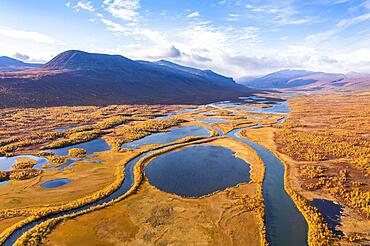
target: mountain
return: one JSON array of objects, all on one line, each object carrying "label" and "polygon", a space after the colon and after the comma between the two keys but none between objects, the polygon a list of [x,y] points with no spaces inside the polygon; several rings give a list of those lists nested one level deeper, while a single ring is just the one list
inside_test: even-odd
[{"label": "mountain", "polygon": [[208,79],[213,81],[218,84],[223,85],[229,86],[231,87],[235,85],[235,81],[232,78],[223,76],[223,75],[218,74],[210,70],[202,70],[190,67],[183,66],[178,64],[174,63],[164,60],[159,60],[161,61],[154,62],[154,64],[167,67],[171,69],[175,69],[182,72],[192,74],[196,76],[203,77],[204,79]]},{"label": "mountain", "polygon": [[17,71],[35,68],[41,66],[41,64],[39,64],[25,63],[19,60],[5,56],[0,56],[0,72],[8,72]]},{"label": "mountain", "polygon": [[299,88],[304,87],[306,88],[314,86],[317,87],[317,83],[324,81],[329,82],[342,79],[345,77],[343,74],[335,74],[319,72],[315,72],[303,70],[281,70],[261,77],[255,78],[251,78],[243,79],[239,80],[239,83],[253,88],[266,89],[276,89]]},{"label": "mountain", "polygon": [[74,50],[70,50],[60,54],[39,68],[23,71],[0,73],[0,107],[12,107],[16,106],[29,107],[71,105],[96,105],[119,104],[201,104],[216,101],[239,98],[239,96],[249,95],[253,92],[248,88],[238,84],[233,80],[209,71],[205,71],[184,67],[173,63],[163,62],[167,65],[154,62],[134,61],[118,55],[95,54]]}]

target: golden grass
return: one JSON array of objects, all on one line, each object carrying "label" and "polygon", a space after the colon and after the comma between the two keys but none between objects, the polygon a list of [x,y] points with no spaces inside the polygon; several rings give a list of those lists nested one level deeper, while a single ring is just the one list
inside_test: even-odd
[{"label": "golden grass", "polygon": [[[80,138],[73,135],[78,132],[95,131],[100,134],[105,134],[106,130],[128,122],[144,120],[151,118],[157,115],[162,115],[182,109],[192,107],[183,105],[110,105],[112,106],[100,107],[90,106],[68,107],[30,108],[25,109],[17,108],[12,108],[0,109],[0,154],[5,155],[11,155],[15,153],[24,152],[34,149],[38,145],[42,146],[60,138],[66,140]],[[72,129],[62,132],[55,132],[55,130],[63,127],[72,127]],[[57,143],[61,147],[63,142]],[[73,127],[79,125],[81,127]],[[81,126],[85,124],[89,125]]]},{"label": "golden grass", "polygon": [[[260,182],[263,178],[263,166],[258,156],[250,149],[243,144],[232,139],[222,138],[205,143],[218,146],[226,146],[236,152],[237,156],[252,163],[252,176],[254,181],[249,184],[244,184],[198,199],[189,199],[162,192],[151,186],[144,180],[135,193],[105,209],[96,211],[64,222],[56,227],[46,239],[46,245],[52,245],[57,242],[61,245],[67,245],[76,240],[84,240],[86,245],[93,245],[96,241],[101,245],[119,242],[124,245],[154,244],[165,242],[178,245],[184,243],[203,244],[242,245],[246,242],[251,242],[251,245],[259,245],[264,242],[263,226],[257,213],[264,205],[256,197],[259,191]],[[156,155],[148,157],[141,161],[146,166]],[[171,148],[173,151],[179,147]]]},{"label": "golden grass", "polygon": [[[292,98],[289,102],[293,111],[286,122],[273,128],[253,129],[243,131],[243,135],[249,139],[267,147],[277,155],[286,164],[286,183],[291,195],[302,208],[306,207],[306,199],[320,198],[332,200],[339,200],[344,207],[345,214],[342,218],[340,229],[347,235],[339,243],[350,243],[351,238],[369,237],[368,232],[370,221],[362,216],[368,214],[369,198],[369,183],[367,168],[363,165],[358,165],[362,158],[367,158],[367,152],[366,131],[367,127],[364,121],[364,117],[369,117],[367,111],[369,107],[365,106],[369,101],[362,97],[341,95],[321,96],[316,95],[296,98]],[[316,216],[314,211],[303,211],[307,220],[311,220],[315,224],[321,220],[314,220]],[[288,138],[289,134],[293,134],[295,138]],[[311,235],[315,229],[310,229]],[[356,125],[358,122],[361,126]]]}]

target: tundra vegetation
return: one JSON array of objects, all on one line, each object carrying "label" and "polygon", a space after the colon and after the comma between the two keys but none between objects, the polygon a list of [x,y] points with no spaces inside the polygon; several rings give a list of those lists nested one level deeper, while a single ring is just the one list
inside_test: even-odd
[{"label": "tundra vegetation", "polygon": [[369,186],[370,164],[370,142],[369,138],[370,126],[370,95],[359,95],[353,96],[339,95],[321,96],[306,96],[295,100],[291,103],[293,112],[285,124],[278,126],[281,130],[276,133],[275,140],[278,145],[278,150],[297,161],[311,163],[301,166],[301,175],[304,179],[304,187],[309,190],[320,190],[331,195],[361,213],[367,218],[370,219],[370,195]]},{"label": "tundra vegetation", "polygon": [[12,155],[36,148],[41,148],[47,146],[55,148],[90,140],[104,134],[109,133],[111,128],[132,122],[147,120],[154,117],[159,116],[185,108],[189,108],[189,106],[175,105],[113,105],[104,107],[89,106],[67,107],[27,108],[10,108],[0,109],[0,155]]},{"label": "tundra vegetation", "polygon": [[[370,238],[368,233],[370,213],[369,169],[370,161],[370,143],[369,139],[370,125],[370,94],[335,94],[329,95],[313,94],[290,98],[289,103],[292,112],[284,123],[268,128],[243,130],[242,135],[267,147],[278,155],[286,166],[286,189],[296,203],[310,225],[309,238],[313,245],[324,245],[337,244],[339,239],[348,243],[367,242]],[[337,228],[345,233],[345,237],[339,237],[331,233],[318,210],[308,203],[314,198],[327,199],[340,202],[344,207],[344,214],[340,219],[341,226]]]},{"label": "tundra vegetation", "polygon": [[[289,99],[292,110],[287,121],[281,125],[274,124],[285,115],[278,115],[248,112],[247,109],[230,107],[219,108],[210,106],[159,120],[152,118],[185,108],[185,106],[141,105],[130,105],[99,107],[62,107],[31,109],[0,109],[0,154],[9,156],[17,154],[32,154],[44,157],[50,162],[44,167],[55,167],[65,163],[70,158],[80,158],[72,167],[62,171],[57,169],[37,170],[33,168],[36,163],[30,159],[18,159],[11,171],[0,171],[0,181],[10,180],[9,184],[0,187],[1,200],[0,209],[0,244],[16,229],[43,216],[80,207],[109,195],[120,187],[125,177],[124,167],[132,159],[145,152],[154,151],[137,162],[134,169],[134,185],[127,193],[114,200],[93,208],[43,222],[26,233],[17,241],[16,245],[63,244],[73,244],[78,240],[94,244],[117,244],[118,240],[138,244],[216,244],[233,245],[239,242],[249,242],[256,245],[266,245],[264,203],[262,193],[264,165],[255,151],[243,143],[224,136],[218,136],[218,130],[224,133],[248,126],[257,128],[242,131],[240,135],[269,147],[286,165],[285,188],[309,224],[309,245],[334,245],[345,239],[347,243],[367,241],[366,227],[351,228],[350,224],[358,225],[361,219],[369,219],[369,148],[368,133],[370,129],[368,97],[364,95],[354,98],[341,95],[331,96],[306,96]],[[227,147],[235,152],[237,156],[251,165],[251,182],[233,187],[199,198],[185,198],[163,192],[150,185],[144,174],[144,167],[160,154],[196,144],[208,144]],[[190,136],[167,144],[142,146],[137,149],[121,149],[122,144],[159,132],[165,132],[171,128],[186,125],[198,125],[210,129],[210,137]],[[352,210],[346,210],[351,216],[356,213],[351,221],[342,221],[345,237],[334,236],[320,212],[308,202],[314,197],[327,197],[336,199]],[[65,157],[39,150],[65,147],[102,137],[111,146],[111,150],[87,156],[84,149],[72,148]],[[67,178],[73,181],[62,189],[41,189],[40,183],[59,178]],[[202,123],[204,117],[227,120],[226,122]],[[102,161],[99,166],[85,161],[84,157]],[[367,112],[355,111],[359,106]],[[16,190],[17,198],[12,195]],[[259,103],[259,107],[268,107]]]},{"label": "tundra vegetation", "polygon": [[[37,142],[30,144],[21,144],[15,149],[7,149],[5,154],[10,155],[21,153],[38,155],[47,158],[49,162],[48,167],[57,166],[64,163],[69,158],[82,158],[87,153],[82,149],[71,149],[67,156],[57,156],[50,152],[40,152],[41,149],[64,147],[98,138],[102,137],[114,148],[110,151],[95,154],[94,158],[102,160],[104,165],[94,165],[90,167],[78,162],[72,167],[64,171],[53,170],[43,170],[39,180],[31,179],[25,183],[13,183],[0,189],[26,189],[29,193],[20,195],[18,204],[13,203],[11,197],[3,197],[4,202],[0,213],[0,217],[4,225],[10,225],[0,234],[0,243],[14,230],[29,222],[46,215],[78,207],[106,196],[118,188],[124,178],[123,167],[128,161],[141,153],[161,147],[170,146],[176,143],[181,144],[195,144],[199,141],[211,141],[204,137],[189,137],[164,145],[149,145],[138,150],[120,149],[122,143],[138,139],[153,133],[166,131],[170,128],[181,125],[199,125],[209,129],[212,137],[218,134],[212,127],[200,122],[192,122],[192,113],[184,113],[176,117],[171,117],[160,120],[150,119],[155,116],[163,115],[171,110],[179,110],[181,106],[165,106],[161,109],[153,107],[153,111],[158,110],[155,114],[147,109],[142,114],[128,115],[122,108],[111,110],[118,115],[105,114],[94,122],[73,122],[73,127],[59,130],[49,124],[45,126],[45,130],[50,130],[51,137],[47,139],[34,137]],[[261,186],[263,173],[256,167],[252,175],[260,178],[253,184],[246,184],[243,189],[252,190],[246,194],[242,192],[233,193],[232,188],[226,192],[228,199],[232,198],[233,202],[229,204],[228,210],[233,211],[232,214],[237,213],[246,214],[248,225],[251,229],[247,237],[255,237],[259,243],[265,244],[264,227],[264,212]],[[24,241],[29,244],[38,243],[61,221],[57,219],[40,225],[24,237]],[[68,178],[73,180],[68,186],[58,191],[40,191],[39,183],[58,178]],[[141,191],[140,185],[145,185],[146,181],[143,176],[143,166],[148,163],[143,160],[135,172],[135,177],[141,177],[127,196],[136,194]],[[83,107],[69,108],[65,107],[66,115],[71,114],[71,118],[81,113],[90,118],[92,107]],[[4,143],[17,143],[17,139],[5,140]],[[220,115],[234,116],[229,112],[220,112]],[[30,135],[24,136],[19,130],[18,135],[23,138],[28,139]],[[94,185],[87,177],[100,182]],[[66,125],[60,125],[57,119],[54,124],[61,128]],[[257,156],[253,163],[261,165]],[[57,110],[44,114],[56,114]],[[46,109],[37,109],[38,114]],[[75,112],[76,108],[81,108],[81,112]],[[149,219],[154,226],[156,220]],[[229,229],[233,225],[226,221]],[[240,147],[240,152],[247,146]],[[242,230],[242,225],[235,229]],[[82,214],[87,213],[93,211],[83,211]],[[8,174],[0,174],[7,178]],[[114,163],[113,168],[108,166]],[[164,112],[165,107],[170,108]],[[8,139],[5,133],[4,139]],[[21,129],[17,127],[14,131]],[[112,204],[119,202],[115,200]],[[235,212],[233,206],[237,207]],[[62,218],[63,221],[69,218]],[[82,189],[76,187],[85,187]]]},{"label": "tundra vegetation", "polygon": [[26,158],[18,158],[12,167],[12,170],[8,171],[0,171],[0,183],[1,181],[14,180],[24,180],[36,177],[42,173],[41,169],[40,171],[32,168],[38,163],[35,160]]}]

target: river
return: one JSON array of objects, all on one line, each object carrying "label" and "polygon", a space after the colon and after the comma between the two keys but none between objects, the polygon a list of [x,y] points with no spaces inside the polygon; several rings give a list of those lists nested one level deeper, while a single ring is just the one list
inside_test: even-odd
[{"label": "river", "polygon": [[[263,184],[263,196],[265,201],[265,205],[267,240],[271,246],[282,246],[295,245],[293,246],[307,245],[307,236],[308,226],[303,216],[298,210],[289,195],[285,192],[284,185],[284,166],[274,154],[265,148],[253,142],[240,137],[238,134],[242,129],[237,129],[228,133],[227,136],[245,143],[254,149],[262,159],[266,167],[265,178]],[[126,176],[121,186],[111,194],[104,198],[78,208],[47,216],[27,224],[13,232],[7,239],[3,245],[8,246],[13,245],[16,240],[24,233],[39,224],[52,218],[55,218],[89,209],[113,200],[122,196],[131,188],[134,183],[134,168],[136,163],[142,158],[159,149],[144,153],[129,161],[125,167]],[[276,114],[280,114],[290,112],[286,102],[275,102],[271,107],[263,109],[263,113]],[[206,105],[208,106],[227,107],[234,106],[243,107],[242,105],[229,102],[224,102],[220,103]],[[184,137],[191,136],[192,131],[177,131]],[[254,112],[262,112],[259,108],[247,108]],[[283,122],[287,117],[283,117],[277,123]],[[155,134],[152,134],[151,142],[155,139]],[[252,100],[247,97],[243,100]],[[264,104],[268,101],[263,100]],[[135,147],[138,145],[134,145],[130,147]]]}]

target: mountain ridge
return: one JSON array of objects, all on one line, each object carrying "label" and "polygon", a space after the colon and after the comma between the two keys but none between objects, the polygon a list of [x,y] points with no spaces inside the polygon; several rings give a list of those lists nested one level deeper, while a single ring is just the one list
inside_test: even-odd
[{"label": "mountain ridge", "polygon": [[253,88],[264,89],[285,89],[290,88],[303,87],[312,85],[321,80],[325,78],[332,78],[333,80],[345,77],[345,74],[340,74],[320,72],[310,71],[306,70],[292,69],[284,69],[259,77],[244,79],[237,81],[242,84]]},{"label": "mountain ridge", "polygon": [[[236,99],[240,96],[249,95],[252,91],[229,78],[227,84],[206,76],[199,76],[177,69],[152,63],[143,64],[119,55],[111,55],[91,53],[74,50],[69,50],[61,53],[39,68],[23,71],[4,73],[0,74],[0,107],[29,106],[33,107],[48,106],[127,104],[200,104],[229,99]],[[221,77],[221,75],[213,75]]]},{"label": "mountain ridge", "polygon": [[30,63],[26,63],[17,59],[6,56],[0,56],[0,72],[10,72],[23,70],[30,69],[38,67],[39,67],[43,64]]}]

